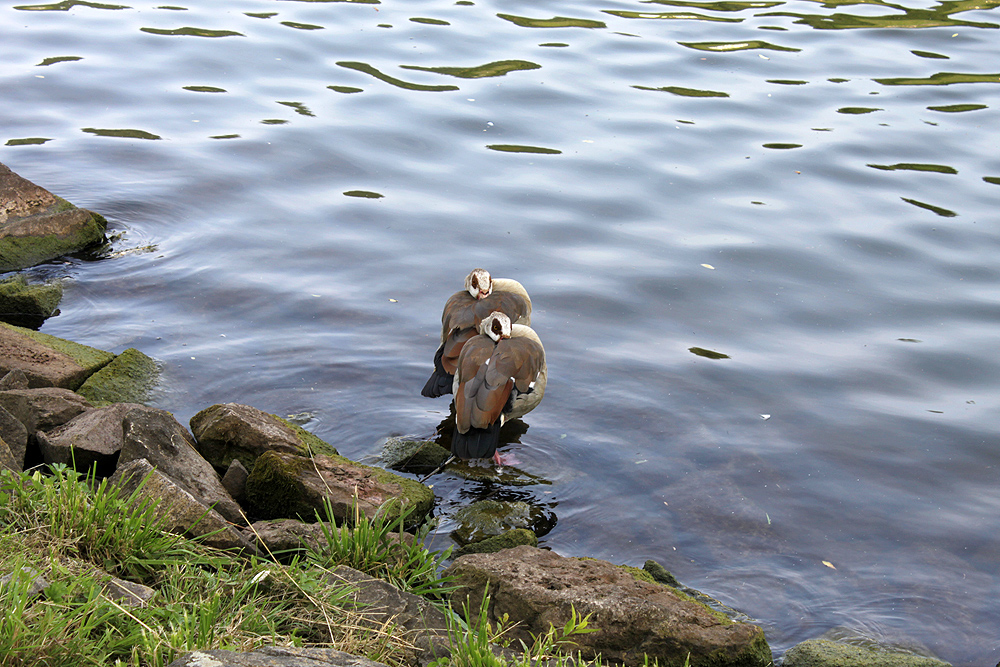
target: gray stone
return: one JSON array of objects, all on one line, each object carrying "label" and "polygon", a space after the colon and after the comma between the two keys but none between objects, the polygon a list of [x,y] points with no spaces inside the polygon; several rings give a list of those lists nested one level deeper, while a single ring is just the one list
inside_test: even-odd
[{"label": "gray stone", "polygon": [[155,467],[231,522],[243,525],[247,524],[239,506],[222,485],[220,478],[214,469],[196,450],[194,440],[184,427],[168,412],[143,406],[135,406],[124,415],[122,424],[124,443],[120,454],[119,465],[138,459],[146,459]]},{"label": "gray stone", "polygon": [[27,587],[25,591],[26,596],[30,599],[37,597],[42,594],[49,585],[49,583],[35,568],[28,566],[22,566],[19,570],[0,576],[0,590],[11,585],[16,577],[19,583],[27,582]]},{"label": "gray stone", "polygon": [[36,331],[0,322],[0,375],[19,369],[27,378],[30,387],[59,387],[75,390],[92,374],[111,361],[115,357],[110,353]]},{"label": "gray stone", "polygon": [[533,635],[544,634],[551,626],[564,627],[574,612],[580,616],[590,616],[589,625],[597,631],[575,636],[573,650],[579,650],[585,659],[601,654],[605,661],[642,666],[647,659],[664,664],[684,664],[687,659],[692,667],[707,666],[769,667],[773,659],[762,630],[755,625],[736,622],[672,588],[636,578],[629,570],[597,559],[565,558],[552,552],[521,545],[495,554],[475,554],[458,557],[443,574],[452,577],[457,588],[450,597],[455,610],[467,609],[472,622],[476,622],[483,594],[490,594],[489,621],[494,624],[506,613],[515,624],[507,638],[531,644]]},{"label": "gray stone", "polygon": [[402,477],[382,469],[356,463],[340,456],[318,456],[309,458],[267,451],[258,458],[247,482],[247,501],[254,515],[263,519],[292,518],[315,522],[317,511],[322,518],[325,513],[324,501],[329,501],[336,522],[353,521],[354,505],[365,516],[372,517],[381,511],[391,519],[406,511],[412,510],[407,519],[407,525],[418,525],[426,517],[434,502],[433,491],[414,480]]},{"label": "gray stone", "polygon": [[74,465],[75,469],[82,472],[89,471],[96,463],[99,475],[106,476],[114,471],[107,468],[113,467],[124,444],[123,429],[123,419],[129,411],[140,406],[133,404],[123,403],[101,408],[91,409],[78,415],[66,423],[53,429],[47,433],[37,432],[36,437],[44,461],[48,464],[59,464]]},{"label": "gray stone", "polygon": [[218,469],[226,469],[233,459],[239,459],[248,470],[252,470],[258,456],[268,451],[304,456],[323,455],[336,455],[337,451],[332,446],[300,427],[276,416],[246,405],[230,403],[214,405],[194,415],[190,421],[191,430],[198,444],[199,452]]},{"label": "gray stone", "polygon": [[28,380],[23,371],[16,369],[6,373],[0,381],[0,391],[12,389],[25,389],[29,388]]},{"label": "gray stone", "polygon": [[13,458],[14,465],[18,470],[22,470],[25,462],[28,438],[27,430],[22,422],[0,405],[0,436],[8,445]]},{"label": "gray stone", "polygon": [[23,457],[20,466],[16,461],[14,455],[13,455],[9,446],[1,437],[0,440],[0,469],[7,469],[16,472],[21,472],[23,467]]},{"label": "gray stone", "polygon": [[38,431],[48,431],[68,422],[78,415],[93,407],[89,402],[71,390],[54,387],[43,387],[27,389],[0,391],[0,405],[23,425],[27,434],[31,435]]},{"label": "gray stone", "polygon": [[262,647],[252,652],[242,653],[219,649],[192,652],[185,655],[171,663],[166,667],[386,667],[386,665],[365,658],[326,648]]},{"label": "gray stone", "polygon": [[930,657],[915,654],[888,647],[854,645],[826,639],[809,639],[795,646],[786,653],[782,663],[784,667],[870,667],[874,665],[881,667],[951,667],[949,663]]},{"label": "gray stone", "polygon": [[249,473],[240,460],[234,458],[222,478],[222,485],[237,502],[242,502],[245,497],[246,485]]},{"label": "gray stone", "polygon": [[89,377],[76,391],[95,404],[102,404],[122,402],[137,403],[144,403],[159,380],[159,368],[154,360],[134,348],[129,348],[114,358],[111,362]]},{"label": "gray stone", "polygon": [[304,550],[307,546],[316,547],[326,541],[323,530],[323,523],[306,523],[293,519],[276,519],[278,520],[257,521],[243,531],[244,535],[263,552],[273,555],[279,558]]},{"label": "gray stone", "polygon": [[132,496],[142,483],[141,489],[135,499],[138,505],[148,501],[154,508],[154,515],[163,521],[163,529],[193,538],[202,538],[203,544],[220,549],[234,549],[242,552],[257,553],[256,548],[234,527],[217,512],[211,509],[163,472],[154,468],[147,459],[136,459],[119,468],[108,482],[119,487],[125,497]]},{"label": "gray stone", "polygon": [[9,323],[30,328],[37,328],[48,318],[57,313],[57,308],[63,294],[62,283],[57,280],[42,284],[29,284],[26,277],[21,273],[8,278],[0,279],[0,319]]},{"label": "gray stone", "polygon": [[107,223],[102,216],[84,209],[80,209],[14,173],[4,165],[0,164],[0,271],[8,271],[28,267],[86,247],[103,240]]}]

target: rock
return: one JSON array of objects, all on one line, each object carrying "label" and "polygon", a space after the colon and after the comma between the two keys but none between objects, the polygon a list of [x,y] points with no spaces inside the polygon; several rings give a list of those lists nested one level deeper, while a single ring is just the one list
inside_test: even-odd
[{"label": "rock", "polygon": [[257,553],[256,549],[235,527],[231,525],[217,512],[211,509],[163,472],[154,468],[147,459],[136,459],[120,467],[110,479],[109,483],[118,486],[122,491],[123,496],[127,497],[134,493],[141,483],[146,480],[136,498],[137,503],[149,502],[154,508],[154,516],[163,520],[162,526],[164,530],[184,535],[191,538],[202,537],[203,544],[220,549],[234,549],[242,552]]},{"label": "rock", "polygon": [[308,546],[315,546],[325,542],[322,522],[306,523],[293,519],[279,519],[275,520],[253,522],[249,528],[243,530],[243,534],[264,553],[272,554],[279,558],[301,552]]},{"label": "rock", "polygon": [[19,176],[0,163],[0,271],[9,271],[28,267],[86,247],[103,240],[107,221],[98,214],[77,207]]},{"label": "rock", "polygon": [[257,457],[268,450],[300,456],[321,455],[337,455],[336,449],[302,428],[278,417],[249,406],[230,403],[214,405],[194,415],[189,422],[200,452],[212,465],[225,470],[236,457],[248,470],[252,470]]},{"label": "rock", "polygon": [[456,553],[456,557],[472,553],[493,553],[518,546],[525,545],[536,547],[538,543],[538,539],[534,532],[525,528],[517,528],[483,540],[463,546]]},{"label": "rock", "polygon": [[197,498],[217,511],[229,521],[242,525],[246,523],[239,506],[222,485],[219,477],[212,466],[197,452],[194,440],[184,427],[168,412],[143,406],[135,406],[123,417],[123,433],[124,443],[120,454],[119,465],[138,459],[145,459]]},{"label": "rock", "polygon": [[327,576],[330,581],[349,584],[352,597],[362,620],[372,628],[383,628],[388,624],[393,625],[393,636],[400,636],[418,648],[415,656],[422,664],[434,658],[451,656],[448,639],[448,623],[444,613],[421,597],[398,589],[387,582],[372,577],[346,566],[339,566]]},{"label": "rock", "polygon": [[113,360],[114,355],[94,348],[21,327],[0,323],[0,375],[15,370],[21,370],[27,378],[30,387],[59,387],[75,390],[92,374]]},{"label": "rock", "polygon": [[45,320],[58,312],[57,308],[63,294],[62,283],[57,280],[42,284],[29,284],[26,277],[20,273],[11,277],[0,280],[0,319],[11,324],[35,329],[39,327]]},{"label": "rock", "polygon": [[0,407],[0,437],[7,445],[11,453],[13,465],[17,471],[23,470],[24,466],[28,440],[27,431],[23,423],[3,407]]},{"label": "rock", "polygon": [[155,594],[155,590],[147,586],[117,578],[85,561],[72,558],[63,558],[59,560],[69,571],[83,573],[100,583],[104,595],[122,606],[129,607],[146,607]]},{"label": "rock", "polygon": [[762,630],[755,625],[735,622],[667,586],[639,580],[625,570],[605,561],[563,557],[545,550],[522,546],[492,554],[473,554],[460,557],[442,574],[454,577],[455,590],[450,598],[455,609],[467,608],[470,615],[476,617],[485,592],[490,594],[489,622],[494,623],[505,614],[516,624],[508,638],[532,643],[531,633],[542,634],[551,626],[562,627],[570,620],[573,609],[579,616],[590,616],[589,624],[598,631],[572,638],[585,659],[601,654],[605,660],[631,665],[645,665],[646,656],[663,664],[685,664],[686,659],[692,667],[713,666],[766,667],[773,659]]},{"label": "rock", "polygon": [[123,403],[145,403],[151,390],[157,384],[159,377],[159,368],[154,360],[134,348],[130,348],[117,355],[112,361],[88,378],[76,391],[94,404]]},{"label": "rock", "polygon": [[649,573],[655,582],[676,588],[680,587],[680,582],[662,565],[656,561],[651,559],[644,562],[643,570]]},{"label": "rock", "polygon": [[351,520],[356,494],[359,512],[372,518],[384,504],[388,517],[393,518],[412,508],[407,520],[407,525],[419,525],[430,510],[434,500],[433,492],[425,486],[411,479],[401,477],[385,470],[356,463],[339,456],[317,456],[313,459],[270,451],[263,454],[258,458],[247,481],[247,501],[252,512],[260,518],[296,518],[306,521],[315,521],[317,512],[324,514],[324,499],[329,500],[337,523]]},{"label": "rock", "polygon": [[35,598],[43,593],[50,584],[37,570],[29,566],[22,566],[19,570],[0,576],[0,593],[9,586],[12,586],[15,578],[22,584],[27,584],[24,593],[29,599]]},{"label": "rock", "polygon": [[96,465],[98,476],[106,477],[114,472],[114,467],[124,443],[123,430],[123,418],[129,411],[140,406],[133,404],[124,403],[88,410],[78,415],[66,423],[46,433],[39,431],[35,436],[44,461],[48,464],[66,464],[81,472],[86,472]]},{"label": "rock", "polygon": [[934,658],[896,650],[886,647],[876,647],[860,646],[824,639],[809,639],[795,646],[786,653],[782,663],[784,667],[868,667],[875,665],[882,667],[951,667],[949,663]]},{"label": "rock", "polygon": [[23,425],[29,436],[37,431],[47,431],[66,423],[78,415],[93,407],[89,402],[71,390],[54,387],[43,387],[27,389],[0,391],[0,405]]},{"label": "rock", "polygon": [[241,502],[245,499],[246,483],[249,475],[248,471],[238,459],[233,459],[229,467],[221,480],[223,486],[237,502]]},{"label": "rock", "polygon": [[433,441],[425,440],[416,440],[397,437],[388,437],[383,444],[379,462],[384,467],[420,475],[431,473],[447,461],[451,452]]},{"label": "rock", "polygon": [[23,467],[23,459],[21,464],[18,464],[8,444],[0,437],[0,469],[7,469],[16,472],[21,472]]},{"label": "rock", "polygon": [[508,501],[482,500],[473,503],[455,512],[452,518],[461,525],[450,533],[453,538],[462,545],[478,542],[490,537],[498,536],[512,529],[519,528],[530,529],[536,535],[549,533],[556,519],[539,506],[522,501]]},{"label": "rock", "polygon": [[0,391],[12,389],[25,389],[29,388],[28,380],[22,370],[13,370],[5,374],[1,380],[0,378]]},{"label": "rock", "polygon": [[167,667],[386,667],[386,665],[361,657],[326,648],[262,647],[252,652],[241,653],[220,649],[191,652],[170,663]]}]

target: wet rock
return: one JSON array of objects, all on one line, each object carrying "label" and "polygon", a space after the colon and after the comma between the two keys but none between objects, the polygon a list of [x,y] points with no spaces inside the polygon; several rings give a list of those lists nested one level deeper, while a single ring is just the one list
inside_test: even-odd
[{"label": "wet rock", "polygon": [[317,513],[324,514],[324,499],[330,502],[336,522],[351,521],[356,495],[358,511],[371,518],[384,506],[383,512],[393,518],[408,510],[412,510],[407,519],[407,525],[418,525],[430,510],[434,499],[433,492],[422,484],[381,469],[356,463],[339,456],[317,456],[312,459],[271,451],[263,454],[258,458],[247,481],[247,500],[252,513],[261,518],[293,518],[315,522]]},{"label": "wet rock", "polygon": [[533,531],[523,528],[517,528],[503,533],[462,547],[456,552],[456,556],[460,556],[473,553],[495,553],[502,550],[524,545],[536,547],[539,540]]},{"label": "wet rock", "polygon": [[147,460],[140,458],[120,467],[110,479],[110,483],[119,487],[126,498],[142,486],[136,498],[138,505],[148,501],[154,508],[154,516],[163,520],[162,529],[192,538],[201,537],[204,544],[221,549],[233,549],[243,552],[256,553],[256,548],[233,526],[220,515],[190,493],[168,475],[157,469]]},{"label": "wet rock", "polygon": [[15,469],[19,472],[24,467],[28,438],[27,430],[22,422],[4,408],[0,406],[0,437],[6,444],[10,451]]},{"label": "wet rock", "polygon": [[246,484],[249,474],[248,470],[244,466],[238,459],[233,459],[221,481],[223,486],[237,502],[242,502],[245,498]]},{"label": "wet rock", "polygon": [[62,282],[52,281],[42,284],[29,284],[25,275],[19,274],[14,276],[0,280],[0,320],[19,326],[36,329],[48,318],[57,313],[57,308],[63,293]]},{"label": "wet rock", "polygon": [[345,566],[339,566],[328,575],[328,580],[350,584],[352,600],[357,607],[362,622],[372,628],[382,628],[389,624],[393,625],[393,634],[413,644],[417,649],[414,656],[422,664],[434,658],[451,656],[448,639],[448,625],[445,615],[428,601],[418,596],[398,589],[387,582],[373,578],[361,572]]},{"label": "wet rock", "polygon": [[488,611],[491,624],[507,613],[511,621],[520,622],[510,632],[510,639],[531,642],[531,633],[544,633],[551,626],[562,627],[570,620],[572,611],[582,616],[590,615],[590,625],[598,631],[573,638],[585,659],[601,654],[604,659],[631,665],[643,665],[647,656],[664,664],[684,664],[687,659],[691,666],[769,666],[773,660],[762,630],[755,625],[735,622],[667,586],[639,580],[620,567],[595,559],[566,558],[545,550],[522,546],[492,554],[475,554],[459,557],[444,573],[459,587],[451,596],[455,609],[467,608],[473,617],[477,616],[484,592],[488,591],[493,601]]},{"label": "wet rock", "polygon": [[185,655],[171,663],[166,667],[386,667],[386,665],[365,658],[326,648],[262,647],[252,652],[242,653],[219,649],[192,652]]},{"label": "wet rock", "polygon": [[500,535],[512,529],[521,528],[528,529],[535,534],[546,534],[555,523],[554,518],[541,507],[522,501],[508,501],[482,500],[473,503],[455,512],[452,518],[459,523],[459,527],[452,531],[451,536],[462,545],[478,542],[488,538]]},{"label": "wet rock", "polygon": [[84,209],[80,209],[14,173],[4,165],[0,164],[0,271],[9,271],[28,267],[79,250],[103,240],[107,222],[102,216]]},{"label": "wet rock", "polygon": [[21,464],[17,463],[13,454],[8,444],[0,437],[0,469],[7,469],[16,472],[21,472],[23,467],[23,460]]},{"label": "wet rock", "polygon": [[868,667],[875,665],[882,667],[951,667],[949,663],[930,657],[918,655],[889,647],[865,646],[854,645],[826,639],[811,639],[796,645],[784,655],[783,667]]},{"label": "wet rock", "polygon": [[31,388],[46,387],[59,387],[75,390],[91,375],[110,362],[115,357],[110,353],[29,329],[0,323],[0,375],[16,370],[23,372]]},{"label": "wet rock", "polygon": [[154,360],[134,348],[129,348],[117,356],[109,363],[91,376],[76,391],[95,405],[114,403],[144,403],[148,398],[150,392],[159,380],[159,368]]},{"label": "wet rock", "polygon": [[379,463],[387,468],[417,474],[429,474],[442,465],[450,456],[450,452],[433,441],[408,439],[399,437],[390,437],[384,441],[379,459]]},{"label": "wet rock", "polygon": [[78,415],[93,407],[89,402],[71,390],[54,387],[43,387],[28,389],[0,391],[0,406],[23,425],[28,435],[32,435],[37,431],[47,431],[66,423]]},{"label": "wet rock", "polygon": [[43,460],[48,464],[66,464],[81,472],[86,472],[96,465],[98,475],[104,477],[112,474],[124,443],[123,428],[123,419],[129,411],[141,406],[123,403],[101,408],[88,410],[78,415],[66,423],[53,429],[47,433],[37,432],[36,437]]},{"label": "wet rock", "polygon": [[143,406],[135,406],[125,414],[122,422],[124,443],[120,454],[119,465],[138,459],[146,459],[159,470],[174,480],[194,496],[213,508],[229,521],[242,525],[246,523],[239,506],[226,490],[214,469],[196,450],[194,440],[184,427],[168,412]]},{"label": "wet rock", "polygon": [[214,405],[194,415],[190,421],[191,430],[195,437],[199,451],[212,465],[220,469],[227,469],[233,459],[238,459],[248,470],[252,470],[257,457],[267,451],[272,451],[306,457],[317,454],[337,455],[336,449],[319,438],[298,426],[276,416],[246,405],[230,403]]}]

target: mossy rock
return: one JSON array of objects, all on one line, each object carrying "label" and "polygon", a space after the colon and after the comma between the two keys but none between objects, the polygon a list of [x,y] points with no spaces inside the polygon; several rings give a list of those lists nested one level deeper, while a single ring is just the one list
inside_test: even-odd
[{"label": "mossy rock", "polygon": [[650,559],[645,562],[643,568],[652,578],[655,582],[676,588],[680,586],[679,581],[661,564],[654,560]]},{"label": "mossy rock", "polygon": [[49,317],[56,313],[63,294],[62,282],[56,280],[40,284],[29,284],[27,279],[22,273],[0,280],[0,319],[11,324],[31,328],[37,328]]},{"label": "mossy rock", "polygon": [[461,525],[451,532],[451,537],[463,546],[500,535],[510,530],[520,528],[529,529],[534,535],[545,535],[555,523],[554,517],[541,507],[522,501],[510,501],[480,500],[455,512],[452,518]]},{"label": "mossy rock", "polygon": [[[87,378],[111,362],[116,356],[111,353],[27,328],[0,322],[0,326],[12,333],[10,342],[4,343],[13,346],[14,351],[20,353],[11,355],[19,358],[13,367],[20,367],[29,379],[32,387],[52,385],[77,390]],[[66,368],[55,373],[62,379],[43,380],[53,371],[44,367],[47,362],[38,363],[39,357],[62,358],[61,364]],[[33,345],[37,346],[35,351],[25,350]],[[44,348],[57,354],[51,355],[46,353]],[[19,336],[29,339],[17,341]],[[65,357],[70,361],[67,367]]]},{"label": "mossy rock", "polygon": [[106,218],[96,213],[77,208],[60,199],[61,204],[52,208],[50,212],[34,216],[24,221],[17,233],[0,237],[0,271],[17,270],[30,267],[86,248],[102,242],[107,226]]},{"label": "mossy rock", "polygon": [[811,639],[796,645],[785,654],[783,662],[784,667],[869,667],[875,665],[882,667],[951,667],[949,663],[934,658],[897,650],[890,647],[861,646],[824,639]]},{"label": "mossy rock", "polygon": [[[423,522],[433,505],[434,495],[430,489],[414,480],[402,477],[380,468],[359,464],[337,455],[308,458],[269,450],[258,456],[246,483],[246,497],[251,511],[257,519],[291,518],[309,522],[329,518],[339,523],[352,521],[356,509],[369,518],[381,513],[391,519],[407,513],[406,527],[413,527]],[[326,502],[330,506],[332,517],[326,517]]]},{"label": "mossy rock", "polygon": [[100,370],[89,377],[77,391],[81,395],[96,406],[113,403],[145,403],[150,392],[159,380],[159,368],[154,360],[134,348],[128,348]]},{"label": "mossy rock", "polygon": [[418,440],[399,437],[389,437],[384,441],[379,459],[380,464],[387,468],[417,474],[427,474],[432,472],[442,465],[450,456],[450,452],[435,442],[428,440]]},{"label": "mossy rock", "polygon": [[522,545],[537,546],[538,538],[531,530],[524,528],[517,528],[505,532],[500,535],[487,538],[481,541],[465,545],[456,552],[456,557],[473,553],[492,553]]}]

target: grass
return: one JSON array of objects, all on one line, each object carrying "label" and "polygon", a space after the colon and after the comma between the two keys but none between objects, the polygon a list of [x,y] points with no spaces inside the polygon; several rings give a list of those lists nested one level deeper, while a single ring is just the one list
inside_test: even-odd
[{"label": "grass", "polygon": [[[243,653],[262,646],[326,646],[398,667],[412,663],[413,648],[392,626],[374,627],[362,620],[347,585],[334,583],[326,571],[344,564],[431,599],[449,615],[452,657],[435,662],[435,667],[529,667],[543,661],[550,667],[588,664],[572,654],[575,636],[592,631],[587,618],[575,615],[564,628],[553,628],[515,653],[500,657],[494,647],[509,644],[507,618],[495,626],[488,623],[487,598],[468,624],[443,602],[451,583],[438,574],[449,553],[426,550],[420,533],[413,539],[402,531],[407,515],[389,519],[386,512],[369,519],[356,509],[350,527],[324,523],[324,541],[288,562],[254,557],[242,558],[162,530],[151,505],[138,501],[141,489],[126,497],[105,481],[97,482],[64,466],[53,466],[50,474],[0,472],[0,575],[13,575],[0,588],[0,667],[73,667],[91,665],[163,667],[191,650],[226,649]],[[156,592],[147,606],[131,606],[110,597],[106,584],[110,575],[149,587]],[[30,592],[37,575],[49,582],[42,595]]]}]

